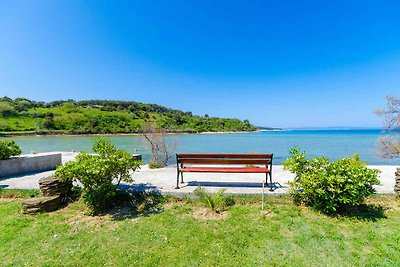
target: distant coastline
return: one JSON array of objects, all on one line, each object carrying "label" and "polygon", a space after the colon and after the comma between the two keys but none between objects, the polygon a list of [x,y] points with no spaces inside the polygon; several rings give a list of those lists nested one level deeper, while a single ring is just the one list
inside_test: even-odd
[{"label": "distant coastline", "polygon": [[[9,133],[5,132],[1,132],[0,137],[15,137],[34,136],[38,137],[61,136],[69,136],[73,137],[78,136],[140,136],[143,134],[141,133],[84,133],[80,134],[60,133],[38,133],[34,132],[16,133],[15,132]],[[208,132],[168,132],[165,134],[170,135],[179,135],[202,134],[206,135],[217,134],[239,134],[259,132],[268,131],[274,131],[272,130],[256,130],[254,131],[230,131]]]},{"label": "distant coastline", "polygon": [[256,131],[257,127],[253,125],[247,120],[242,120],[235,118],[223,118],[206,115],[195,115],[191,112],[178,110],[155,104],[148,104],[132,101],[104,100],[59,100],[46,103],[31,100],[24,98],[17,98],[1,97],[0,102],[0,132],[4,135],[63,135],[67,134],[80,135],[105,133],[116,134],[126,134],[139,133],[147,127],[159,128],[166,132],[177,133],[226,132]]},{"label": "distant coastline", "polygon": [[380,127],[359,127],[341,126],[333,126],[331,127],[310,127],[292,128],[288,128],[285,130],[309,130],[313,131],[318,130],[383,130],[381,131],[385,130],[384,128]]},{"label": "distant coastline", "polygon": [[[383,131],[384,133],[385,129],[374,127],[369,128],[365,127],[356,127],[352,128],[350,127],[342,128],[330,127],[325,128],[277,128],[259,129],[252,131],[216,131],[194,132],[167,132],[164,134],[171,135],[207,135],[230,134],[236,134],[259,133],[265,132],[300,131],[363,131]],[[41,133],[31,132],[0,132],[0,137],[16,137],[33,136],[38,137],[61,136],[81,137],[88,136],[141,136],[143,133],[74,133],[52,132]]]}]

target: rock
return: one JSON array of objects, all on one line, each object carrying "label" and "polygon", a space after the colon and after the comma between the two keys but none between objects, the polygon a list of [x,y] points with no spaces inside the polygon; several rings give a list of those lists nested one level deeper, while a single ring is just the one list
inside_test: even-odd
[{"label": "rock", "polygon": [[397,168],[397,171],[395,173],[395,184],[394,189],[398,196],[400,196],[400,168]]},{"label": "rock", "polygon": [[39,187],[43,195],[44,196],[26,200],[22,205],[23,213],[28,214],[42,212],[47,212],[54,211],[60,208],[66,200],[66,196],[71,192],[72,186],[72,182],[63,182],[56,178],[49,176],[39,180]]},{"label": "rock", "polygon": [[42,197],[39,197],[26,200],[22,205],[23,213],[28,214],[42,212],[47,212],[54,211],[60,208],[62,204],[60,196],[46,196]]},{"label": "rock", "polygon": [[50,177],[41,178],[39,181],[39,187],[41,191],[44,196],[55,196],[60,195],[64,196],[68,194],[71,191],[72,187],[72,183],[70,182],[63,182],[58,179],[53,177],[54,176],[48,176]]}]

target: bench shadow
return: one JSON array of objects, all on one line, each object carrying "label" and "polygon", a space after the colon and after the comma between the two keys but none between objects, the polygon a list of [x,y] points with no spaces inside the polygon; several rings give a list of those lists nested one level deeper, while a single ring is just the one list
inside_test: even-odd
[{"label": "bench shadow", "polygon": [[[187,186],[202,187],[224,187],[243,188],[262,188],[262,183],[248,182],[219,182],[199,181],[191,181],[187,183]],[[274,182],[273,181],[272,186],[274,189],[281,188],[287,188],[286,186],[282,186],[279,182]],[[263,185],[267,190],[271,187],[271,183],[267,183]]]},{"label": "bench shadow", "polygon": [[160,193],[159,189],[155,186],[149,183],[140,183],[138,184],[120,184],[117,189],[121,191],[125,191],[130,192],[130,191],[135,192],[135,191],[140,192],[151,192]]},{"label": "bench shadow", "polygon": [[385,210],[382,206],[373,204],[360,204],[362,205],[348,207],[339,212],[339,216],[344,217],[353,218],[362,221],[368,221],[375,222],[379,220],[380,219],[386,219],[387,217],[385,214]]},{"label": "bench shadow", "polygon": [[115,207],[109,210],[102,213],[102,215],[110,215],[112,219],[117,221],[129,219],[139,219],[142,217],[146,217],[163,212],[162,204],[164,199],[157,187],[149,184],[145,184],[133,184],[132,185],[124,184],[119,185],[117,190],[116,203]]}]

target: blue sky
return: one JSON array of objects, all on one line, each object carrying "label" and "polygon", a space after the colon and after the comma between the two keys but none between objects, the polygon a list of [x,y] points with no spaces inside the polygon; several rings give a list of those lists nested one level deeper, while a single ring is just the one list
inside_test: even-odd
[{"label": "blue sky", "polygon": [[380,126],[382,119],[375,116],[373,110],[384,105],[386,95],[400,95],[400,1],[390,1],[212,1],[65,1],[59,0],[33,1],[2,0],[0,4],[0,95],[46,101],[61,99],[104,99],[127,100],[155,103],[201,115],[232,117],[249,120],[255,125],[282,127],[313,127],[344,126],[371,127]]}]

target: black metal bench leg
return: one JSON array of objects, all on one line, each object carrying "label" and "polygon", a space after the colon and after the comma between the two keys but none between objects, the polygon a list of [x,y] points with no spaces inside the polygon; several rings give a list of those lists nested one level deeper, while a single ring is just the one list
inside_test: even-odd
[{"label": "black metal bench leg", "polygon": [[177,184],[175,188],[176,189],[180,189],[179,186],[179,170],[177,170]]},{"label": "black metal bench leg", "polygon": [[184,183],[183,178],[183,172],[181,172],[181,183]]},{"label": "black metal bench leg", "polygon": [[269,191],[273,192],[274,190],[274,186],[272,180],[272,175],[270,171],[269,175],[270,177],[270,190]]}]

